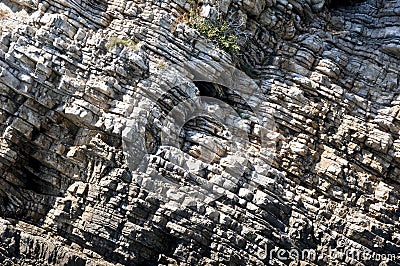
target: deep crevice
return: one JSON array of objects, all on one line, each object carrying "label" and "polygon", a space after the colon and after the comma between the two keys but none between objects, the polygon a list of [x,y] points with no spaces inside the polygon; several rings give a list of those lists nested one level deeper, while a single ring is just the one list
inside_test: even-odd
[{"label": "deep crevice", "polygon": [[350,6],[354,6],[360,3],[365,2],[367,1],[365,0],[348,0],[340,1],[336,0],[333,0],[329,1],[327,6],[328,6],[329,9],[333,9],[342,8]]}]

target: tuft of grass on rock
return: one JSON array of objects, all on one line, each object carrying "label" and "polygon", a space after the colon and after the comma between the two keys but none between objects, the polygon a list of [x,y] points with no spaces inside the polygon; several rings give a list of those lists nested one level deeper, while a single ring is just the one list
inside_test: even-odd
[{"label": "tuft of grass on rock", "polygon": [[7,17],[9,14],[7,10],[0,10],[0,20],[1,20]]},{"label": "tuft of grass on rock", "polygon": [[120,46],[124,46],[130,49],[134,50],[138,50],[138,44],[134,41],[130,39],[126,40],[116,37],[111,37],[105,46],[108,51],[112,50]]},{"label": "tuft of grass on rock", "polygon": [[162,69],[163,69],[167,68],[168,64],[163,60],[158,60],[158,62],[157,62],[159,67]]}]

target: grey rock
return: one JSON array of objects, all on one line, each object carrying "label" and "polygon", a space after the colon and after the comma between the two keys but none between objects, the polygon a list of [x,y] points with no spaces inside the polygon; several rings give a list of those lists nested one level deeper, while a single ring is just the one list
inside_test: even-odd
[{"label": "grey rock", "polygon": [[[366,1],[337,7],[333,1],[313,0],[274,0],[202,1],[199,13],[217,23],[217,17],[228,23],[229,28],[222,37],[213,25],[204,32],[191,28],[187,15],[196,3],[184,0],[158,1],[71,0],[39,1],[3,0],[0,6],[0,265],[341,265],[371,265],[375,262],[349,257],[347,251],[374,252],[379,255],[399,253],[399,178],[400,174],[399,27],[400,1]],[[275,248],[300,251],[308,250],[320,254],[312,261],[287,259],[264,253]],[[240,45],[240,51],[227,52],[220,40]],[[336,252],[330,257],[324,250]],[[396,259],[386,263],[398,265]]]}]

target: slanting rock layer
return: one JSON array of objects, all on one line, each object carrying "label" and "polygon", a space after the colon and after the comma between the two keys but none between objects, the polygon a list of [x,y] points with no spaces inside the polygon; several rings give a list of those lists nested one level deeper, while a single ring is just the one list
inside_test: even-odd
[{"label": "slanting rock layer", "polygon": [[[400,185],[400,0],[341,1],[305,0],[153,0],[53,0],[1,0],[0,9],[0,265],[398,265],[400,261],[399,189]],[[205,17],[206,21],[224,21],[235,38],[225,38],[216,34],[203,35],[189,26],[189,13]],[[229,53],[222,49],[228,42],[237,42],[241,50]]]}]

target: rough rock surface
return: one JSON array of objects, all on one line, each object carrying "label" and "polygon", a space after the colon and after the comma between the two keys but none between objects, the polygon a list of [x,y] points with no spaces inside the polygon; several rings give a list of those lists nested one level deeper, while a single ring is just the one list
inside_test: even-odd
[{"label": "rough rock surface", "polygon": [[[3,0],[0,4],[0,180],[0,265],[290,265],[382,265],[384,260],[350,256],[349,249],[379,255],[400,253],[399,193],[400,159],[400,1],[347,1],[337,4],[322,0],[203,0],[202,16],[222,15],[240,22],[240,30],[247,38],[239,43],[241,50],[232,56],[179,20],[195,5],[195,1],[175,0],[134,1],[126,0]],[[252,149],[239,146],[238,151],[250,151],[251,160],[245,161],[228,149],[221,125],[211,119],[201,118],[188,122],[179,136],[174,136],[188,156],[185,160],[207,165],[194,174],[178,164],[173,150],[160,152],[158,119],[193,94],[212,96],[246,114],[246,104],[228,88],[207,82],[191,82],[192,75],[184,61],[196,72],[217,80],[223,64],[242,69],[251,77],[260,92],[253,100],[262,102],[257,115],[274,121],[272,129],[261,120],[256,124],[248,113],[238,126],[252,138]],[[168,200],[156,197],[144,181],[153,171],[182,182],[199,179],[220,181],[221,196],[210,202],[198,202],[182,205],[180,194],[168,193]],[[145,142],[133,145],[145,145],[152,159],[144,171],[132,169],[124,144],[129,121],[146,120]],[[273,255],[266,252],[276,247],[285,250],[311,250],[319,253],[316,258],[308,261]],[[264,127],[273,132],[273,156],[268,156],[262,145],[266,141],[260,133]],[[121,45],[107,50],[107,43],[112,36],[138,43],[136,48]],[[181,77],[188,84],[163,92],[163,81]],[[399,258],[389,257],[385,265],[399,265]],[[206,150],[198,143],[209,139]],[[169,72],[170,66],[181,71]]]}]

